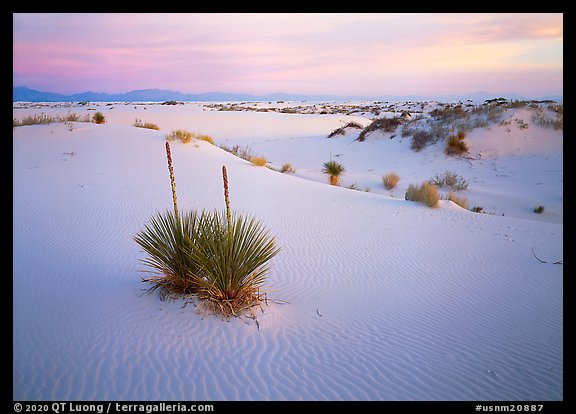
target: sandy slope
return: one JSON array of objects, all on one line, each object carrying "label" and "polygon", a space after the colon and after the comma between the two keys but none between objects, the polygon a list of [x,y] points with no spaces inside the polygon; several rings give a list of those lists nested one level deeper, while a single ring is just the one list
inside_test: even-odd
[{"label": "sandy slope", "polygon": [[[212,316],[203,316],[181,302],[161,302],[156,294],[144,295],[140,259],[144,257],[132,238],[155,212],[171,208],[171,196],[164,151],[164,132],[135,128],[120,120],[133,122],[132,113],[110,112],[108,125],[77,123],[71,132],[63,123],[14,128],[13,229],[13,346],[13,399],[32,400],[125,400],[559,400],[563,398],[563,266],[538,262],[534,255],[551,262],[563,259],[562,220],[529,220],[517,217],[471,213],[443,200],[436,210],[402,199],[403,190],[392,196],[327,186],[320,175],[317,182],[256,167],[204,142],[174,143],[172,149],[180,208],[224,208],[220,170],[223,163],[228,167],[232,208],[255,215],[271,230],[284,250],[274,259],[270,278],[271,298],[286,300],[289,304],[270,303],[258,317],[259,329],[252,320],[236,319],[226,322]],[[260,143],[272,135],[279,137],[277,126],[285,125],[278,154],[288,155],[287,141],[306,131],[312,142],[339,125],[339,116],[309,116],[307,129],[280,114],[213,114],[215,121],[231,116],[243,126],[242,116],[260,116]],[[231,141],[251,143],[252,138],[227,121],[213,124]],[[148,121],[159,123],[172,116],[172,125],[201,132],[163,106]],[[326,158],[310,147],[294,165]],[[556,157],[555,168],[561,170],[561,150],[546,156],[543,149],[536,158]],[[397,142],[396,158],[405,153]],[[348,146],[351,137],[342,137],[339,142]],[[261,150],[272,150],[273,144],[262,144]],[[479,166],[478,179],[488,179]]]}]

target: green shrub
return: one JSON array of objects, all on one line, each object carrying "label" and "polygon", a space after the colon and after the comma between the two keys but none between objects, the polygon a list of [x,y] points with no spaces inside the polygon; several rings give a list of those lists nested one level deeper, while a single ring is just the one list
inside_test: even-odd
[{"label": "green shrub", "polygon": [[98,124],[102,124],[105,123],[105,116],[100,112],[95,112],[92,118],[94,122]]},{"label": "green shrub", "polygon": [[426,181],[425,181],[419,186],[410,183],[407,189],[405,195],[405,200],[416,201],[425,204],[430,207],[436,207],[439,200],[439,197],[436,186]]}]

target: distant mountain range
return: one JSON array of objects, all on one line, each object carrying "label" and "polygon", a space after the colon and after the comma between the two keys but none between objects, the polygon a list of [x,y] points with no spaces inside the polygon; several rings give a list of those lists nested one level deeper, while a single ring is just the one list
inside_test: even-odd
[{"label": "distant mountain range", "polygon": [[218,101],[222,102],[235,101],[338,101],[361,100],[377,100],[393,102],[437,100],[446,102],[470,100],[476,102],[480,102],[498,97],[502,97],[512,100],[532,99],[562,101],[562,96],[550,96],[525,98],[517,94],[492,94],[484,91],[461,95],[426,96],[420,95],[384,95],[372,97],[361,96],[313,95],[278,93],[259,95],[236,93],[211,92],[196,94],[188,94],[170,90],[154,89],[134,90],[126,93],[112,94],[91,91],[67,95],[50,92],[44,92],[32,89],[25,86],[15,86],[13,90],[13,102],[23,101],[28,102],[148,102],[183,101]]}]

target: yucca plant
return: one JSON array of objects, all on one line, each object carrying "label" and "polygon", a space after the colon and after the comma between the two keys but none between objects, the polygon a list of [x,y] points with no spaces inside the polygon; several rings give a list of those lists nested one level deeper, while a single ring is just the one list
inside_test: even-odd
[{"label": "yucca plant", "polygon": [[205,213],[199,215],[195,212],[185,212],[181,217],[173,211],[167,211],[153,216],[145,229],[137,234],[134,239],[148,255],[147,259],[142,259],[142,263],[153,269],[154,277],[141,279],[154,285],[149,289],[150,293],[160,287],[160,296],[162,300],[178,295],[193,294],[197,289],[193,275],[197,274],[199,268],[194,262],[189,260],[188,256],[196,236],[199,226],[205,219]]},{"label": "yucca plant", "polygon": [[195,242],[189,245],[187,256],[198,270],[193,276],[197,296],[211,308],[227,316],[237,316],[261,302],[264,295],[263,287],[269,271],[269,262],[279,251],[274,240],[262,225],[250,216],[232,214],[229,219],[224,213],[215,212],[204,216],[200,224],[201,231],[197,232]]},{"label": "yucca plant", "polygon": [[340,177],[345,170],[344,166],[334,161],[330,161],[323,164],[322,173],[329,175],[329,181],[331,185],[339,186],[340,182]]},{"label": "yucca plant", "polygon": [[270,268],[269,262],[279,252],[274,239],[260,223],[250,216],[231,214],[226,166],[222,168],[226,209],[225,213],[203,211],[179,213],[178,209],[169,142],[165,142],[173,196],[174,210],[154,216],[144,230],[136,235],[134,239],[150,256],[141,262],[153,269],[156,276],[142,280],[153,284],[149,291],[161,288],[160,293],[162,299],[178,295],[193,294],[204,302],[208,308],[226,316],[238,316],[248,311],[252,313],[252,307],[260,303],[265,294],[262,289]]}]

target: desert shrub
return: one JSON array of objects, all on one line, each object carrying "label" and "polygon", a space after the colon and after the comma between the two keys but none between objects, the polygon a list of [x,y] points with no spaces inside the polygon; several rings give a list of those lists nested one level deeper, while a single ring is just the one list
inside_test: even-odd
[{"label": "desert shrub", "polygon": [[455,203],[461,207],[465,209],[468,209],[468,202],[467,198],[458,196],[453,192],[449,192],[447,195],[447,199]]},{"label": "desert shrub", "polygon": [[481,213],[483,211],[483,207],[479,206],[475,206],[470,210],[477,213]]},{"label": "desert shrub", "polygon": [[94,122],[98,124],[102,124],[105,123],[105,116],[100,112],[95,112],[92,118]]},{"label": "desert shrub", "polygon": [[540,206],[536,206],[533,211],[534,211],[534,212],[539,214],[544,212],[544,206],[542,205],[538,205]]},{"label": "desert shrub", "polygon": [[331,132],[328,136],[328,138],[335,137],[333,136],[340,135],[344,135],[345,133],[345,129],[348,128],[363,129],[362,125],[356,122],[352,121],[344,125],[344,126],[337,128]]},{"label": "desert shrub", "polygon": [[186,130],[178,129],[176,130],[172,130],[170,134],[166,135],[166,140],[170,142],[174,141],[176,139],[180,140],[183,143],[187,143],[191,142],[195,135],[191,132]]},{"label": "desert shrub", "polygon": [[250,161],[253,165],[258,166],[264,166],[268,163],[267,162],[266,158],[262,157],[252,157]]},{"label": "desert shrub", "polygon": [[280,172],[283,173],[295,173],[296,171],[292,166],[291,164],[287,163],[286,163],[282,165]]},{"label": "desert shrub", "polygon": [[460,175],[454,172],[450,171],[445,171],[442,175],[436,174],[433,178],[429,180],[430,183],[435,185],[441,188],[445,186],[451,187],[451,189],[456,191],[465,190],[468,188],[468,183],[466,179]]},{"label": "desert shrub", "polygon": [[563,129],[563,110],[557,109],[555,117],[550,117],[546,115],[544,108],[538,106],[535,111],[537,112],[532,116],[532,121],[536,124],[542,127],[547,128],[559,129]]},{"label": "desert shrub", "polygon": [[393,132],[403,122],[402,118],[397,116],[398,117],[386,118],[378,118],[374,120],[366,127],[361,131],[357,140],[361,142],[365,140],[367,135],[377,130],[381,130],[387,132]]},{"label": "desert shrub", "polygon": [[429,131],[423,130],[419,130],[414,132],[412,136],[411,145],[411,149],[418,151],[422,150],[425,146],[433,142],[433,135]]},{"label": "desert shrub", "polygon": [[430,207],[435,207],[439,201],[439,197],[436,186],[426,181],[425,181],[419,186],[410,183],[407,189],[405,195],[405,200],[416,201],[425,204]]},{"label": "desert shrub", "polygon": [[220,146],[220,148],[228,152],[245,160],[250,161],[251,161],[252,158],[256,156],[250,146],[242,147],[238,146],[240,145],[236,145],[232,147],[222,146]]},{"label": "desert shrub", "polygon": [[148,122],[143,122],[140,120],[136,118],[134,123],[133,126],[141,128],[151,129],[156,130],[160,130],[159,126],[156,124]]},{"label": "desert shrub", "polygon": [[383,183],[386,189],[389,190],[393,189],[397,184],[400,179],[400,176],[394,172],[392,172],[382,177]]},{"label": "desert shrub", "polygon": [[458,135],[452,134],[448,137],[447,144],[445,150],[445,154],[453,156],[458,156],[468,152],[469,150],[468,146],[464,139],[465,138],[465,134],[459,131]]},{"label": "desert shrub", "polygon": [[329,175],[329,181],[331,185],[339,186],[340,182],[340,177],[345,170],[344,166],[334,161],[330,161],[323,164],[322,173]]}]

